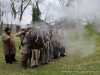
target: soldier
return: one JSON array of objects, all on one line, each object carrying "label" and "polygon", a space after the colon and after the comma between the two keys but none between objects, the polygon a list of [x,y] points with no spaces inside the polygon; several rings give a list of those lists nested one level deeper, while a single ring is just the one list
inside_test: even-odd
[{"label": "soldier", "polygon": [[62,46],[60,50],[60,57],[62,57],[67,56],[63,53],[65,53],[65,47],[67,47],[68,41],[68,37],[65,27],[64,27],[60,30],[62,30],[61,33],[62,33],[61,38],[61,46]]},{"label": "soldier", "polygon": [[42,37],[43,41],[43,42],[45,46],[41,52],[42,62],[43,65],[48,64],[49,56],[49,40],[50,42],[49,34],[49,30],[48,26],[45,26],[45,28],[43,28],[43,39]]},{"label": "soldier", "polygon": [[42,38],[40,34],[40,28],[41,27],[37,26],[36,27],[35,26],[31,36],[31,48],[32,52],[31,63],[31,68],[34,69],[36,67],[38,67],[38,62],[40,55],[40,50],[42,50],[44,46],[43,43]]},{"label": "soldier", "polygon": [[57,59],[58,58],[59,50],[59,42],[57,29],[54,28],[52,34],[53,32],[53,47],[54,59]]},{"label": "soldier", "polygon": [[50,28],[49,31],[50,42],[49,55],[49,61],[51,61],[52,60],[54,55],[53,52],[53,32],[52,34],[53,28]]},{"label": "soldier", "polygon": [[[31,27],[27,27],[27,29],[26,29],[29,34],[29,39],[31,39],[32,28]],[[29,46],[30,51],[29,56],[30,63],[31,65],[31,60],[32,52],[30,47],[31,43],[31,40],[28,41],[30,41],[28,46]]]},{"label": "soldier", "polygon": [[[60,28],[59,27],[58,32],[59,44],[60,57],[63,57],[64,56],[63,51],[64,53],[64,43],[65,40],[64,39],[66,38],[63,38],[64,33],[63,35],[62,31],[64,31]],[[64,41],[63,41],[63,40],[64,40]]]},{"label": "soldier", "polygon": [[15,42],[12,35],[11,34],[11,29],[8,27],[6,27],[4,31],[6,32],[2,35],[1,39],[2,37],[3,45],[3,50],[5,57],[5,59],[6,63],[10,63],[10,64],[15,61],[17,61],[15,58],[16,51]]},{"label": "soldier", "polygon": [[22,67],[25,71],[27,64],[27,63],[29,56],[30,51],[29,46],[29,34],[30,33],[26,32],[26,28],[27,27],[23,26],[21,27],[21,31],[15,35],[18,37],[19,35],[21,42],[20,49],[21,55]]}]

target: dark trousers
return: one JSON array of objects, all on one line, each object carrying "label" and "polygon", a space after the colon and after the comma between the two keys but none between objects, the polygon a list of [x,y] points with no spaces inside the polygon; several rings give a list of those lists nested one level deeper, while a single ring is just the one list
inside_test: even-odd
[{"label": "dark trousers", "polygon": [[62,47],[60,50],[60,55],[64,54],[65,52],[65,47]]},{"label": "dark trousers", "polygon": [[53,47],[54,58],[58,58],[59,51],[58,47]]},{"label": "dark trousers", "polygon": [[9,57],[9,55],[5,55],[5,59],[6,63],[9,63],[10,62],[10,58],[13,62],[16,61],[15,56],[15,54],[11,54]]},{"label": "dark trousers", "polygon": [[54,56],[53,51],[53,45],[51,45],[49,51],[49,56],[48,60],[51,61],[53,58],[53,54]]}]

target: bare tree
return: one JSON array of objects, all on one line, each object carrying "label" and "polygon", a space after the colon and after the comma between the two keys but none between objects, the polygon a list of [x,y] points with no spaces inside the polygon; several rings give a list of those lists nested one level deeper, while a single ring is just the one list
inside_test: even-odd
[{"label": "bare tree", "polygon": [[[8,18],[8,16],[4,16],[4,13],[6,13],[7,15],[9,14],[7,14],[8,11],[5,12],[5,11],[2,11],[1,8],[6,10],[7,9],[8,10],[9,9],[9,11],[12,14],[12,19],[10,20],[18,18],[21,22],[23,15],[24,12],[27,8],[29,5],[33,5],[36,4],[36,2],[40,3],[46,0],[9,0],[9,1],[7,0],[7,1],[4,0],[0,1],[0,33],[2,31],[2,28],[3,28],[3,17],[7,17]],[[16,26],[16,31],[18,32],[20,28],[19,26]],[[5,2],[9,2],[9,3],[7,3],[7,5],[6,4],[4,4]],[[3,7],[1,7],[2,5]],[[12,1],[10,2],[10,1]],[[7,8],[5,9],[5,8]],[[2,3],[3,2],[3,3]],[[6,5],[6,6],[5,6]],[[10,17],[11,18],[11,17]]]},{"label": "bare tree", "polygon": [[15,19],[17,16],[20,20],[21,22],[23,14],[25,10],[28,6],[29,5],[30,5],[32,0],[13,0],[11,4],[12,12],[13,15]]},{"label": "bare tree", "polygon": [[3,19],[4,11],[2,9],[2,4],[3,4],[0,0],[0,35],[2,35],[3,29]]},{"label": "bare tree", "polygon": [[[14,18],[15,20],[16,18],[17,16],[21,22],[23,14],[26,9],[31,3],[32,0],[12,0],[11,5],[12,11],[11,9],[12,15]],[[17,33],[19,31],[20,27],[18,25],[16,28]]]},{"label": "bare tree", "polygon": [[71,2],[75,1],[79,1],[77,0],[58,0],[59,3],[63,6],[68,6],[72,3]]},{"label": "bare tree", "polygon": [[1,1],[0,3],[0,23],[1,21]]},{"label": "bare tree", "polygon": [[[11,6],[12,10],[12,14],[15,20],[17,16],[21,22],[22,18],[24,12],[29,5],[33,5],[37,3],[36,2],[40,3],[44,1],[45,0],[12,0]],[[19,27],[18,25],[16,31],[19,31]]]},{"label": "bare tree", "polygon": [[[1,7],[1,1],[0,3],[0,33],[2,30],[1,31],[2,27],[2,23],[1,18],[2,18]],[[2,34],[1,32],[0,35]]]},{"label": "bare tree", "polygon": [[15,19],[18,15],[18,17],[20,20],[21,22],[23,14],[26,9],[29,5],[33,5],[37,3],[36,2],[40,3],[44,1],[45,0],[13,0],[11,4],[12,12]]}]

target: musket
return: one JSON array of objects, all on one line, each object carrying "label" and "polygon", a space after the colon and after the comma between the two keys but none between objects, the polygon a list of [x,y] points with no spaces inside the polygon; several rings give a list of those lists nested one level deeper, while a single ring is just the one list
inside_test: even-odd
[{"label": "musket", "polygon": [[31,66],[31,61],[32,53],[31,48],[29,48],[30,50],[29,56],[30,64]]},{"label": "musket", "polygon": [[10,38],[9,41],[9,54],[10,64],[12,64],[12,61],[10,53],[11,47],[10,42]]},{"label": "musket", "polygon": [[36,55],[34,51],[34,60],[36,60]]},{"label": "musket", "polygon": [[47,50],[45,46],[43,48],[45,52],[45,54],[47,54]]},{"label": "musket", "polygon": [[29,54],[30,66],[31,64],[31,59],[32,55],[31,46],[31,36],[30,38],[31,34],[29,32],[29,47],[30,53]]},{"label": "musket", "polygon": [[31,66],[31,61],[32,53],[30,45],[32,44],[29,44],[29,49],[30,51],[29,56],[30,64]]}]

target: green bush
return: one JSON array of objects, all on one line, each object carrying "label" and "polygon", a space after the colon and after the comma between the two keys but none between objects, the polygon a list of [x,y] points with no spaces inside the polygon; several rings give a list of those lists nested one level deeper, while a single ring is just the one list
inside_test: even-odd
[{"label": "green bush", "polygon": [[85,25],[85,29],[87,37],[88,36],[92,36],[99,33],[96,31],[96,27],[94,23],[87,23],[87,25]]}]

